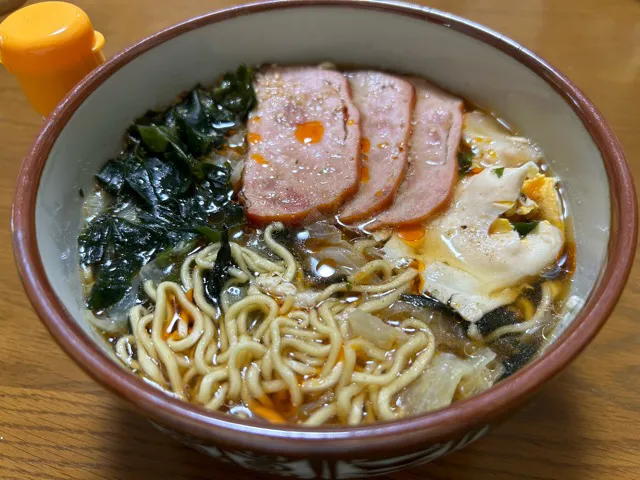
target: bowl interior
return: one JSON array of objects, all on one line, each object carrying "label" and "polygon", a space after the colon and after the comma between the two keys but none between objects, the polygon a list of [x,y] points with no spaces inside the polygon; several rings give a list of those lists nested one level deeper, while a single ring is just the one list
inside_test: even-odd
[{"label": "bowl interior", "polygon": [[[252,65],[270,62],[286,64],[331,62],[363,65],[422,76],[500,115],[541,146],[554,172],[561,178],[573,219],[577,244],[577,267],[571,294],[581,300],[586,299],[596,283],[606,260],[610,221],[609,187],[601,155],[583,124],[568,103],[540,76],[497,48],[442,24],[373,8],[307,5],[232,17],[218,23],[201,22],[199,27],[176,36],[139,55],[110,76],[84,100],[61,131],[51,150],[42,175],[37,195],[36,218],[37,244],[49,282],[72,317],[104,350],[111,351],[84,319],[77,255],[77,238],[81,222],[80,187],[90,192],[93,176],[105,161],[118,153],[123,132],[132,120],[150,108],[160,107],[170,102],[181,92],[199,83],[210,84],[223,72],[234,69],[241,63]],[[567,313],[562,325],[566,327],[576,316],[579,307]]]}]

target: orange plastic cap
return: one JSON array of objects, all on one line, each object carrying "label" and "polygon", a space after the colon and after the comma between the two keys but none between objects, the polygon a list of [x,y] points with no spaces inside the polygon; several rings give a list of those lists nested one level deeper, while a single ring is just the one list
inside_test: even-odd
[{"label": "orange plastic cap", "polygon": [[10,72],[17,76],[22,87],[34,108],[44,114],[48,113],[67,92],[81,79],[105,59],[101,51],[104,44],[104,38],[101,33],[95,31],[86,13],[75,5],[63,2],[42,2],[25,7],[9,15],[0,26],[0,60]]}]

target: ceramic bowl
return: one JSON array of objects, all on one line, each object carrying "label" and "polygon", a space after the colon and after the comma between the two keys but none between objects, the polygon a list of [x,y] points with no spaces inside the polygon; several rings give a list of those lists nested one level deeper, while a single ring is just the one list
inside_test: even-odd
[{"label": "ceramic bowl", "polygon": [[[633,183],[620,144],[595,106],[564,76],[529,51],[510,40],[475,23],[439,11],[403,3],[330,0],[305,1],[293,0],[248,5],[205,15],[164,30],[121,52],[82,81],[47,119],[19,174],[13,213],[13,236],[16,259],[27,292],[38,314],[59,344],[89,375],[127,401],[155,424],[203,452],[248,468],[302,478],[367,477],[426,462],[464,446],[486,433],[492,425],[517,407],[568,364],[588,344],[606,320],[621,293],[633,259],[637,232],[637,210]],[[262,424],[213,413],[170,397],[123,369],[108,347],[84,320],[76,243],[80,225],[82,200],[78,190],[91,188],[93,175],[104,161],[118,153],[123,132],[130,122],[151,107],[160,107],[199,82],[206,84],[241,63],[317,63],[325,61],[373,66],[423,76],[501,115],[541,146],[554,172],[562,179],[575,227],[578,265],[572,288],[572,309],[566,312],[554,343],[540,357],[487,392],[438,411],[399,421],[351,428],[307,428]]]}]

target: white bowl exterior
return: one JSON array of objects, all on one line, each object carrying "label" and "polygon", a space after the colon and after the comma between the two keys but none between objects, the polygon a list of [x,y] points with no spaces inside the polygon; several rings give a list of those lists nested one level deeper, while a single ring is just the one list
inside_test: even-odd
[{"label": "white bowl exterior", "polygon": [[[498,49],[447,27],[400,14],[350,7],[305,6],[300,8],[264,12],[230,19],[182,34],[144,53],[113,74],[83,102],[63,129],[53,147],[43,173],[37,197],[36,218],[37,243],[48,279],[70,314],[106,350],[106,345],[85,321],[77,257],[77,239],[81,223],[80,187],[91,192],[94,175],[105,161],[119,153],[123,133],[129,124],[148,109],[168,104],[180,93],[199,83],[210,84],[223,72],[235,69],[238,64],[331,62],[364,65],[423,76],[453,92],[497,113],[542,147],[554,173],[561,178],[574,222],[578,264],[571,295],[585,300],[596,283],[606,259],[610,220],[610,200],[608,182],[601,155],[578,116],[554,89],[532,71]],[[579,309],[573,308],[562,323],[563,327],[571,322]]]}]

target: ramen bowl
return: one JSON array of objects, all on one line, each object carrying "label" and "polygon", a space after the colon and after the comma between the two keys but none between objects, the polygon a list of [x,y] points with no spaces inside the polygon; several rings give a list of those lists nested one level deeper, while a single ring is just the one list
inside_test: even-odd
[{"label": "ramen bowl", "polygon": [[[90,376],[130,404],[161,429],[206,454],[255,470],[301,478],[368,477],[427,462],[461,448],[482,436],[570,363],[589,343],[607,319],[623,289],[634,255],[637,233],[637,208],[634,187],[620,144],[599,111],[567,78],[529,51],[506,38],[479,25],[446,13],[405,3],[344,0],[298,1],[294,0],[247,5],[201,16],[157,33],[118,54],[79,83],[48,118],[22,166],[17,183],[12,220],[15,255],[24,286],[34,308],[57,342]],[[237,65],[321,63],[326,61],[350,65],[355,64],[420,75],[477,104],[496,111],[541,146],[568,199],[575,232],[577,267],[572,283],[569,301],[552,343],[531,363],[485,392],[442,409],[411,418],[356,427],[304,427],[260,423],[211,412],[169,396],[123,368],[102,337],[85,321],[82,288],[78,267],[77,239],[81,224],[82,189],[89,189],[100,166],[119,151],[121,136],[132,120],[149,109],[170,103],[177,95],[199,83],[206,84]]]}]

